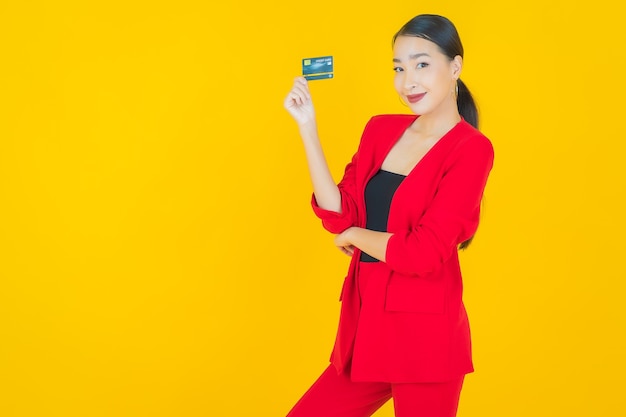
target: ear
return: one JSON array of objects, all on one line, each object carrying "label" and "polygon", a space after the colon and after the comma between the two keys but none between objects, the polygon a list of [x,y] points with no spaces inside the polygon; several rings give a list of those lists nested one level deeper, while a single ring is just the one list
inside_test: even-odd
[{"label": "ear", "polygon": [[459,55],[458,55],[454,57],[454,58],[451,62],[451,64],[452,74],[455,79],[459,79],[463,64],[463,58]]}]

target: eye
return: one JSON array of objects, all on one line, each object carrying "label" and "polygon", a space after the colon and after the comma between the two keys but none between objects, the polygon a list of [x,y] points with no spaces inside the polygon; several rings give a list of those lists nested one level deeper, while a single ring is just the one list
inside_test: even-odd
[{"label": "eye", "polygon": [[425,62],[421,62],[417,64],[416,68],[421,69],[421,68],[425,68],[429,66],[429,64]]},{"label": "eye", "polygon": [[394,67],[393,70],[395,72],[401,72],[404,70],[400,67]]}]

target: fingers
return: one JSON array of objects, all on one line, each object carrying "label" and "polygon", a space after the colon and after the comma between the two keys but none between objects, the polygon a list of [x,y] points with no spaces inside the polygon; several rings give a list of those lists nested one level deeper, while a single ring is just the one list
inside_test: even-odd
[{"label": "fingers", "polygon": [[354,253],[354,249],[355,249],[353,245],[348,245],[350,246],[339,246],[338,249],[348,256],[352,256]]},{"label": "fingers", "polygon": [[355,248],[350,242],[345,239],[345,232],[339,234],[335,236],[334,242],[335,246],[345,254],[349,256],[352,256],[354,252]]},{"label": "fingers", "polygon": [[349,251],[342,247],[340,247],[341,252],[348,256],[352,256],[352,255]]},{"label": "fingers", "polygon": [[301,98],[302,102],[307,101],[311,99],[310,91],[308,87],[307,81],[302,77],[300,77],[295,80],[294,84],[290,93],[298,95]]},{"label": "fingers", "polygon": [[310,98],[307,98],[306,95],[299,91],[292,90],[288,95],[287,97],[287,101],[291,103],[293,103],[299,106],[308,103],[310,100]]},{"label": "fingers", "polygon": [[296,96],[302,101],[311,99],[310,91],[309,89],[307,80],[303,77],[296,77],[293,85],[291,90],[289,94],[295,97]]},{"label": "fingers", "polygon": [[308,86],[308,82],[305,77],[301,76],[299,76],[294,79],[294,86],[298,85],[306,89],[308,93],[309,88]]},{"label": "fingers", "polygon": [[315,119],[313,102],[312,101],[308,85],[308,81],[303,77],[296,77],[292,87],[284,101],[284,107],[296,121],[300,124],[309,122]]}]

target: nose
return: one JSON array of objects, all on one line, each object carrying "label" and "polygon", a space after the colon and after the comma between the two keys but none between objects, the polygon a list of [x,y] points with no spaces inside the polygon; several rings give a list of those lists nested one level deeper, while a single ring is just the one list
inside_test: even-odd
[{"label": "nose", "polygon": [[416,88],[418,83],[415,75],[412,71],[408,70],[404,72],[404,74],[403,85],[406,92],[409,94]]}]

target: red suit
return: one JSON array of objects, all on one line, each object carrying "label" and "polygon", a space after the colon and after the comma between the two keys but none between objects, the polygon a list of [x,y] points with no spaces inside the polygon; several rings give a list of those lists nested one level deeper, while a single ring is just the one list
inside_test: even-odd
[{"label": "red suit", "polygon": [[[493,163],[493,148],[490,141],[463,119],[440,139],[419,162],[397,189],[390,208],[387,229],[392,234],[386,250],[386,263],[380,265],[380,276],[368,283],[363,293],[358,288],[360,250],[355,251],[342,289],[340,322],[331,360],[340,373],[350,361],[352,381],[374,381],[396,383],[439,382],[451,380],[473,371],[469,325],[462,299],[462,280],[457,251],[458,245],[472,236],[478,227],[480,206],[484,188]],[[412,115],[382,115],[373,117],[366,126],[358,149],[338,186],[341,193],[342,205],[341,214],[321,209],[313,198],[313,210],[330,233],[339,233],[352,226],[366,227],[364,192],[367,182],[380,168],[391,148],[418,116]]]}]

